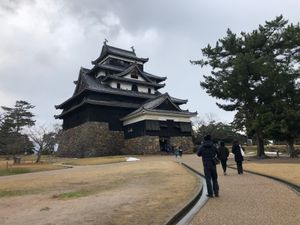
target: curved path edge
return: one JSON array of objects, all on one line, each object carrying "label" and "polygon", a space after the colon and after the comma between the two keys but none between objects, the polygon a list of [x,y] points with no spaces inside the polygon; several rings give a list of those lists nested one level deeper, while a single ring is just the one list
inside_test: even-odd
[{"label": "curved path edge", "polygon": [[183,225],[187,224],[191,221],[194,216],[204,205],[207,201],[208,199],[203,193],[206,189],[206,183],[204,178],[204,175],[200,173],[186,164],[184,163],[180,163],[201,178],[202,185],[201,186],[193,198],[181,209],[170,218],[164,225],[175,225],[175,224],[179,225]]},{"label": "curved path edge", "polygon": [[[242,169],[246,172],[257,175],[272,179],[276,181],[280,182],[286,185],[292,190],[300,196],[300,186],[297,185],[288,181],[284,180],[280,178],[269,175],[264,174],[262,173],[251,171],[252,170]],[[227,168],[236,169],[236,167],[231,166],[227,166],[229,167]]]}]

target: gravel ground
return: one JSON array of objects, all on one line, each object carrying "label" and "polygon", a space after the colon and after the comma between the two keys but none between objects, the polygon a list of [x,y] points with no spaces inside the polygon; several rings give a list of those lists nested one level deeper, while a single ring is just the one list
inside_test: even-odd
[{"label": "gravel ground", "polygon": [[[236,170],[228,169],[228,175],[224,176],[220,164],[218,168],[220,191],[220,197],[216,198],[210,199],[194,218],[190,224],[191,225],[222,225],[270,225],[294,225],[299,224],[300,218],[300,199],[298,194],[285,185],[267,178],[247,173],[240,175],[237,174]],[[182,160],[184,162],[201,172],[203,171],[201,159],[194,155],[185,155]]]}]

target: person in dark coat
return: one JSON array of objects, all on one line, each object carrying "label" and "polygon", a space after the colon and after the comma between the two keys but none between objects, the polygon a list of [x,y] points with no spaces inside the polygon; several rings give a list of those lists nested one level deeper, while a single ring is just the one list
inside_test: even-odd
[{"label": "person in dark coat", "polygon": [[229,151],[227,147],[225,147],[225,144],[222,140],[220,143],[220,147],[218,149],[219,158],[221,162],[224,174],[225,175],[226,175],[227,163],[228,158],[229,154]]},{"label": "person in dark coat", "polygon": [[242,154],[241,147],[238,142],[239,141],[234,141],[233,144],[232,148],[232,152],[234,155],[235,160],[236,162],[238,174],[243,174],[243,170],[242,163],[244,159],[243,155]]},{"label": "person in dark coat", "polygon": [[197,156],[202,157],[203,167],[204,167],[204,171],[207,187],[207,196],[209,197],[213,197],[213,192],[215,196],[215,197],[219,197],[219,187],[217,177],[218,179],[216,165],[214,158],[217,156],[217,150],[213,144],[211,140],[211,136],[207,134],[204,138],[204,142],[203,143],[200,147],[197,152]]},{"label": "person in dark coat", "polygon": [[182,150],[181,146],[178,147],[179,155],[181,158],[183,154],[183,148]]}]

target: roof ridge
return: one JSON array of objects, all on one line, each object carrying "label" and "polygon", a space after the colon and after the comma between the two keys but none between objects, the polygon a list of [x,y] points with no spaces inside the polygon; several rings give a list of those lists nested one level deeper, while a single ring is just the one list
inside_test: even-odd
[{"label": "roof ridge", "polygon": [[123,71],[122,71],[119,73],[117,73],[110,76],[119,77],[120,77],[125,75],[132,71],[133,69],[137,69],[142,76],[147,81],[150,83],[155,83],[154,81],[147,77],[139,67],[137,64],[133,64],[131,65]]},{"label": "roof ridge", "polygon": [[136,56],[135,52],[128,50],[113,46],[105,44],[107,45],[104,45],[108,48],[113,48],[111,49],[119,50],[134,54]]}]

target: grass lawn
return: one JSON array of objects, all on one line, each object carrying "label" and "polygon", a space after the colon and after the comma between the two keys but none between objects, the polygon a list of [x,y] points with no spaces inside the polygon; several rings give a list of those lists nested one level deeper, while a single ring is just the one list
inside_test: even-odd
[{"label": "grass lawn", "polygon": [[[34,220],[44,211],[47,211],[46,222],[59,225],[68,222],[72,225],[72,220],[81,221],[84,217],[94,221],[94,224],[122,224],[126,225],[139,224],[164,224],[168,218],[187,203],[195,194],[199,187],[200,183],[199,179],[183,166],[175,162],[169,161],[140,161],[136,162],[120,163],[91,166],[79,167],[63,170],[55,170],[44,173],[34,173],[23,176],[12,176],[0,177],[0,204],[11,205],[0,211],[0,218],[5,215],[12,224],[19,224],[18,221],[26,221],[25,225],[30,224],[34,224]],[[20,202],[36,202],[29,209],[28,206],[17,203]],[[26,208],[26,213],[22,214],[23,210],[22,207]]]},{"label": "grass lawn", "polygon": [[8,169],[6,163],[2,163],[4,162],[0,163],[0,176],[14,175],[19,174],[35,172],[53,170],[60,169],[64,169],[65,167],[59,165],[49,164],[41,164],[29,163],[15,164],[14,166],[12,162],[9,162],[8,167]]},{"label": "grass lawn", "polygon": [[66,158],[58,159],[58,162],[60,162],[64,164],[73,165],[97,165],[113,163],[124,162],[126,161],[126,157],[124,156],[106,156],[104,157],[100,157],[82,158],[72,158],[68,159]]},{"label": "grass lawn", "polygon": [[42,156],[40,163],[35,164],[36,156],[32,155],[27,156],[21,156],[21,164],[14,164],[12,159],[8,160],[4,157],[0,157],[0,176],[14,175],[17,174],[27,173],[50,170],[61,169],[66,168],[61,165],[72,165],[76,166],[87,165],[97,165],[113,163],[123,162],[127,161],[125,156],[110,156],[102,157],[80,158],[61,158],[49,155]]},{"label": "grass lawn", "polygon": [[[276,152],[278,150],[280,152],[284,153],[288,153],[287,150],[287,146],[285,145],[265,145],[264,147],[266,152]],[[248,146],[244,145],[243,147],[244,147],[246,152],[256,152],[257,150],[257,146],[255,145]],[[300,145],[295,145],[295,150],[300,150]],[[231,146],[228,146],[230,150],[231,152]]]},{"label": "grass lawn", "polygon": [[296,160],[291,160],[292,163],[288,163],[287,161],[284,163],[280,163],[280,160],[274,160],[270,164],[270,160],[265,160],[265,163],[261,161],[257,162],[258,163],[253,162],[245,163],[243,167],[244,167],[244,169],[275,177],[282,179],[300,186],[300,159],[297,163],[293,162]]}]

